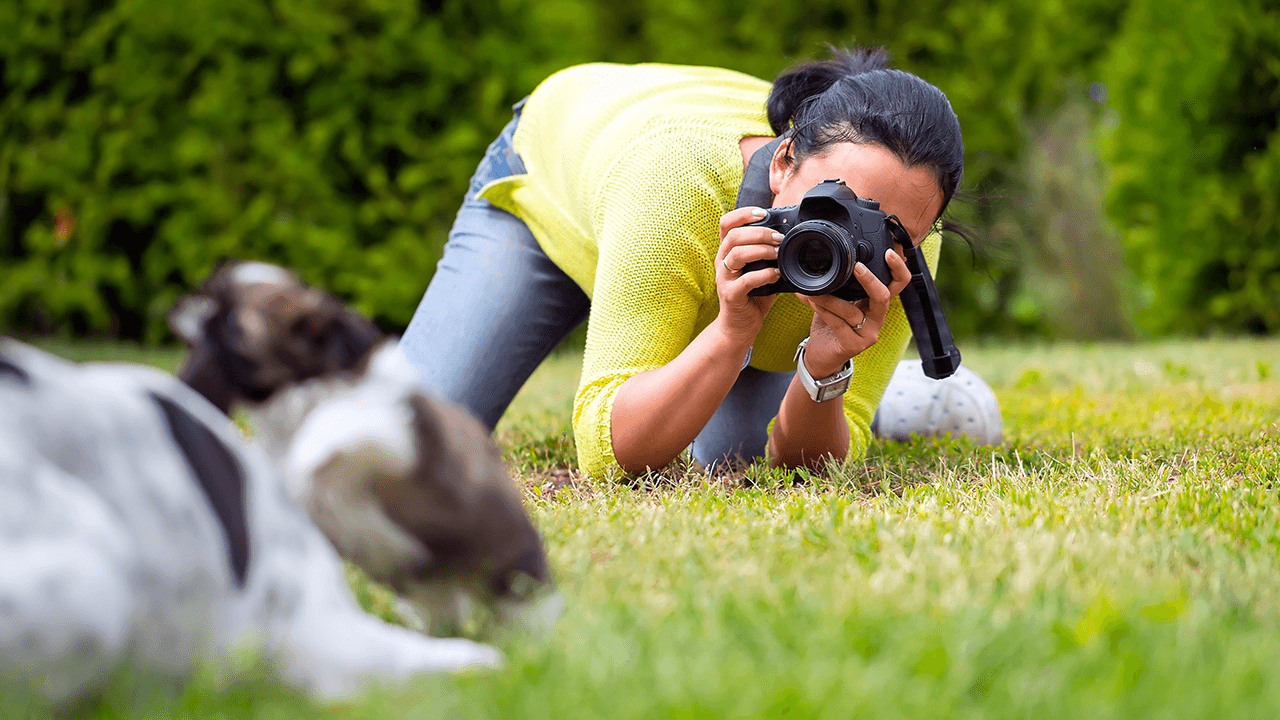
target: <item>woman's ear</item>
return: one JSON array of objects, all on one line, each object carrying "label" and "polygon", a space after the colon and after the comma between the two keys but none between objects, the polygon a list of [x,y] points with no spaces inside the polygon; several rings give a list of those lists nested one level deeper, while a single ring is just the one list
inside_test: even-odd
[{"label": "woman's ear", "polygon": [[791,148],[792,140],[788,137],[780,142],[774,153],[770,163],[769,180],[771,191],[775,196],[779,194],[786,177],[793,172],[793,161],[789,154]]}]

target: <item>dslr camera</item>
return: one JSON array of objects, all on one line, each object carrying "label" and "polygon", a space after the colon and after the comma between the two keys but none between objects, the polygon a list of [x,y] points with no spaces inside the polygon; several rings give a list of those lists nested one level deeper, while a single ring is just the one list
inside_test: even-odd
[{"label": "dslr camera", "polygon": [[912,279],[900,296],[927,376],[938,379],[952,375],[962,362],[942,311],[928,266],[896,216],[882,212],[876,200],[858,197],[841,179],[825,180],[806,193],[799,205],[766,209],[766,217],[751,225],[766,226],[784,235],[776,260],[748,262],[742,272],[777,266],[781,272],[781,280],[750,291],[753,296],[790,292],[812,295],[830,294],[851,302],[868,296],[854,274],[855,263],[861,262],[887,286],[893,277],[884,256],[886,251],[898,243]]}]

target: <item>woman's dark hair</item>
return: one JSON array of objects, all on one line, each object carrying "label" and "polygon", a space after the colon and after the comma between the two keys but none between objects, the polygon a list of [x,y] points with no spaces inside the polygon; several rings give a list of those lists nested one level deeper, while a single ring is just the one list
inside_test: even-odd
[{"label": "woman's dark hair", "polygon": [[791,145],[787,160],[798,164],[840,142],[881,145],[895,154],[907,167],[926,166],[933,172],[943,192],[943,211],[957,191],[963,173],[964,153],[959,122],[944,92],[909,72],[888,68],[888,53],[882,49],[861,48],[852,50],[831,47],[832,59],[807,62],[784,71],[775,79],[767,106],[768,121],[777,135],[790,131]]}]

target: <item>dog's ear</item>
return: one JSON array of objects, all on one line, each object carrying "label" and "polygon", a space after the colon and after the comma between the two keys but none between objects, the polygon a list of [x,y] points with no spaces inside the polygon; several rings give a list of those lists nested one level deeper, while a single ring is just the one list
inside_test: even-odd
[{"label": "dog's ear", "polygon": [[205,339],[205,323],[218,312],[218,303],[213,299],[201,293],[183,298],[168,315],[168,325],[175,335],[191,346]]},{"label": "dog's ear", "polygon": [[362,315],[344,309],[337,319],[338,329],[329,340],[326,353],[336,361],[340,361],[347,367],[354,366],[358,360],[364,359],[373,348],[387,338],[380,328],[370,320]]},{"label": "dog's ear", "polygon": [[309,287],[295,302],[297,308],[286,335],[295,339],[305,351],[319,374],[355,369],[371,349],[386,339],[384,334],[371,320],[347,309],[336,299]]}]

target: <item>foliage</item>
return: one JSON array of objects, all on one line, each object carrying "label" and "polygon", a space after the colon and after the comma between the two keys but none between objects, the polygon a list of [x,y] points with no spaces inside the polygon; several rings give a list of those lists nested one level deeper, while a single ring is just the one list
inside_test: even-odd
[{"label": "foliage", "polygon": [[1124,231],[1132,265],[1145,284],[1143,323],[1155,332],[1189,334],[1214,330],[1268,332],[1280,330],[1280,121],[1280,15],[1272,4],[1251,0],[1224,3],[1198,0],[1176,3],[1136,0],[1102,68],[1118,118],[1102,153],[1114,171],[1109,211]]},{"label": "foliage", "polygon": [[378,1],[196,0],[177,4],[155,0],[94,3],[82,0],[26,0],[0,5],[0,38],[4,82],[0,121],[0,196],[7,200],[0,251],[0,314],[18,325],[158,338],[167,308],[225,257],[267,258],[299,269],[309,280],[331,288],[386,325],[405,325],[433,269],[443,235],[474,164],[515,98],[541,75],[535,59],[550,54],[545,35],[533,32],[518,56],[506,52],[509,37],[537,26],[525,21],[529,10],[499,2],[453,2],[437,7]]},{"label": "foliage", "polygon": [[[1046,325],[1061,337],[1099,339],[1133,339],[1135,332],[1133,321],[1135,277],[1126,264],[1123,245],[1105,216],[1106,177],[1094,149],[1099,116],[1107,117],[1083,90],[1066,100],[1061,108],[1044,119],[1032,119],[1024,125],[1025,141],[1016,166],[1017,174],[1009,179],[1006,198],[989,232],[1018,260],[1018,272],[1010,276],[1015,292],[1005,313],[1009,320],[1024,326]],[[1101,95],[1101,83],[1094,83],[1093,94]],[[989,288],[978,287],[979,295],[990,292]]]},{"label": "foliage", "polygon": [[[294,267],[393,330],[405,326],[432,272],[471,171],[509,115],[508,107],[558,67],[591,60],[715,64],[767,78],[830,43],[885,44],[900,64],[946,90],[964,126],[968,157],[965,185],[983,201],[954,209],[959,218],[990,229],[975,267],[962,244],[944,250],[940,284],[957,334],[1126,334],[1130,329],[1131,284],[1123,274],[1104,282],[1103,293],[1087,293],[1091,264],[1055,276],[1064,245],[1081,239],[1105,258],[1119,233],[1143,287],[1141,327],[1151,332],[1276,329],[1278,287],[1276,116],[1278,20],[1260,1],[1161,3],[1155,0],[959,0],[817,0],[813,2],[653,0],[445,0],[413,3],[385,0],[14,0],[0,4],[0,327],[27,332],[88,333],[155,340],[165,337],[164,315],[173,302],[226,257],[264,258]],[[1053,182],[1037,184],[1037,149],[1046,129],[1070,126],[1088,157]],[[1106,132],[1103,158],[1115,168],[1106,217],[1093,210],[1107,186],[1091,155],[1099,131]],[[1062,320],[1096,313],[1097,297],[1113,298],[1118,317],[1073,329]],[[1085,186],[1070,205],[1058,204],[1056,191],[1080,178]],[[1109,109],[1084,99],[1083,88],[1104,82]],[[1075,219],[1072,237],[1042,228]]]}]

